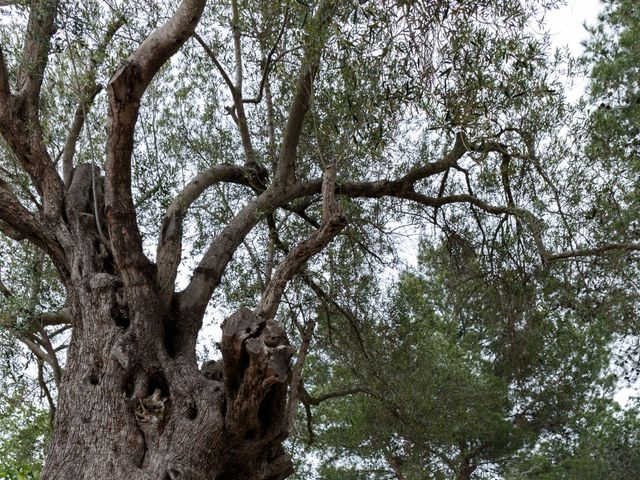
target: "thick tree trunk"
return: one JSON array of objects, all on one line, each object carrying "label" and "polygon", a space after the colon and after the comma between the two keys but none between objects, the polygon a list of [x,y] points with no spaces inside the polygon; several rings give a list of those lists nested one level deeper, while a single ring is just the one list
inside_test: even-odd
[{"label": "thick tree trunk", "polygon": [[60,393],[53,441],[42,479],[194,479],[285,479],[291,472],[291,463],[280,445],[285,436],[282,420],[284,411],[287,371],[291,350],[281,329],[273,321],[260,321],[250,310],[243,310],[226,320],[223,327],[224,382],[204,378],[193,359],[170,356],[165,345],[162,318],[155,306],[159,304],[156,294],[147,288],[125,289],[115,276],[98,272],[75,290],[73,313],[81,318],[82,327],[75,329],[69,350],[64,381]]},{"label": "thick tree trunk", "polygon": [[272,320],[258,318],[252,310],[242,309],[223,322],[222,350],[224,363],[224,378],[207,378],[199,371],[195,356],[196,330],[182,328],[195,321],[178,317],[180,298],[176,295],[171,307],[165,307],[158,290],[155,265],[132,257],[119,272],[100,229],[102,206],[94,203],[101,198],[99,169],[83,164],[76,171],[68,191],[67,216],[71,227],[65,235],[71,235],[70,248],[65,252],[69,267],[66,288],[74,326],[61,387],[52,443],[42,476],[42,480],[113,479],[151,480],[250,479],[285,479],[292,471],[290,459],[283,451],[282,442],[286,436],[284,417],[288,370],[292,350],[282,329]]},{"label": "thick tree trunk", "polygon": [[291,472],[291,463],[280,445],[285,436],[282,426],[288,364],[291,351],[280,328],[271,321],[259,321],[250,310],[242,310],[224,322],[223,349],[225,361],[224,382],[204,378],[192,359],[171,358],[165,346],[161,317],[155,307],[160,301],[143,287],[136,292],[124,289],[116,277],[102,273],[93,275],[77,292],[73,315],[82,315],[82,328],[75,329],[69,351],[64,381],[61,389],[53,441],[42,479],[154,479],[285,479]]}]

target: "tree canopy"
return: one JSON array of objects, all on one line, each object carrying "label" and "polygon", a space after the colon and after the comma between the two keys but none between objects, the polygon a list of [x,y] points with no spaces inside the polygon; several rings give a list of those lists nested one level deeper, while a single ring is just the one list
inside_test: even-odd
[{"label": "tree canopy", "polygon": [[[48,442],[46,406],[52,419],[53,437],[43,478],[104,477],[136,471],[132,478],[285,478],[292,473],[291,453],[302,478],[571,478],[637,469],[637,407],[621,410],[610,400],[620,378],[633,372],[637,351],[639,219],[638,95],[638,7],[630,0],[609,1],[579,61],[551,47],[543,17],[557,1],[349,0],[110,1],[35,0],[0,2],[0,336],[7,380],[0,413],[7,421],[0,444],[8,453],[7,478],[38,474],[42,443]],[[588,69],[592,83],[587,97],[572,103],[566,85]],[[200,364],[222,356],[217,375],[202,375]],[[417,265],[406,266],[401,251],[420,248]],[[305,454],[323,462],[314,474],[306,471]],[[208,326],[223,330],[216,347]],[[629,452],[624,469],[616,462],[620,451]],[[628,362],[614,363],[623,348]]]}]

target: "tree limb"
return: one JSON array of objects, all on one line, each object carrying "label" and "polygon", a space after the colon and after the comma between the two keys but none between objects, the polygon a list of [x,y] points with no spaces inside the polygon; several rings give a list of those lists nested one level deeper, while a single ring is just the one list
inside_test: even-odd
[{"label": "tree limb", "polygon": [[153,78],[159,70],[193,33],[196,26],[200,19],[206,0],[183,0],[169,20],[148,36],[131,56],[118,69],[109,81],[107,89],[109,101],[105,201],[108,228],[113,251],[116,262],[123,272],[126,281],[131,274],[149,270],[150,263],[143,253],[140,234],[136,219],[131,190],[131,159],[135,126],[137,122],[141,97]]},{"label": "tree limb", "polygon": [[[207,304],[214,290],[219,284],[227,264],[242,241],[256,224],[276,209],[295,199],[306,197],[320,193],[322,189],[323,179],[316,179],[284,187],[278,184],[274,184],[246,205],[225,227],[219,235],[214,238],[197,267],[186,289],[180,294],[181,316],[194,322],[193,329],[198,329]],[[458,160],[464,153],[459,151],[463,141],[461,136],[456,142],[448,160],[429,163],[425,166],[412,170],[406,175],[396,180],[380,180],[372,182],[355,182],[340,184],[336,189],[336,193],[353,197],[379,198],[383,196],[396,196],[401,192],[406,192],[412,189],[413,183],[427,176],[445,171],[450,163]],[[413,173],[418,169],[420,173]]]},{"label": "tree limb", "polygon": [[224,68],[217,58],[215,54],[207,44],[197,32],[194,32],[193,36],[196,41],[200,44],[214,64],[216,68],[221,75],[226,84],[232,93],[235,91],[235,87],[232,81]]},{"label": "tree limb", "polygon": [[242,167],[231,165],[218,165],[195,176],[173,200],[162,219],[157,251],[156,260],[158,271],[158,283],[164,303],[168,304],[174,291],[177,271],[181,259],[182,249],[183,223],[186,213],[195,200],[208,188],[216,183],[227,182],[250,186],[252,172]]},{"label": "tree limb", "polygon": [[328,400],[330,400],[360,393],[371,394],[371,390],[369,388],[362,386],[343,388],[314,397],[312,396],[305,390],[304,400],[308,405],[316,406]]},{"label": "tree limb", "polygon": [[[343,315],[348,322],[352,330],[355,335],[363,355],[368,358],[369,356],[367,352],[358,326],[358,322],[355,314],[345,307],[341,305],[315,281],[304,270],[300,275],[303,281],[316,295],[320,301],[327,305],[332,305],[339,313]],[[280,238],[272,215],[267,220],[271,238],[274,245],[286,254],[290,252],[289,246],[285,245],[281,238]],[[319,225],[313,220],[314,227],[319,229]]]},{"label": "tree limb", "polygon": [[4,58],[0,58],[0,110],[0,132],[30,177],[38,192],[43,198],[45,216],[54,219],[60,218],[60,211],[62,204],[62,182],[46,150],[39,120],[39,104],[41,87],[48,60],[51,38],[55,30],[55,21],[59,0],[33,0],[31,5],[21,60],[16,75],[16,93],[13,97],[10,91],[6,66]]},{"label": "tree limb", "polygon": [[27,334],[11,329],[10,328],[11,333],[17,338],[39,359],[51,365],[52,363],[52,359],[49,354],[40,347],[36,341]]},{"label": "tree limb", "polygon": [[23,97],[37,112],[44,73],[47,64],[51,38],[55,30],[55,19],[57,15],[59,0],[32,0],[24,44],[23,53],[16,77],[16,87],[17,95]]},{"label": "tree limb", "polygon": [[263,94],[267,81],[268,75],[271,69],[273,57],[282,37],[288,22],[290,9],[288,4],[285,11],[284,19],[275,41],[266,58],[264,67],[261,79],[257,97],[250,99],[243,98],[243,103],[252,103],[257,104],[261,102]]},{"label": "tree limb", "polygon": [[[281,207],[293,200],[312,196],[321,192],[323,182],[321,178],[300,182],[284,187],[274,184],[249,203],[229,222],[218,236],[214,238],[195,271],[186,289],[180,293],[180,305],[181,317],[194,323],[192,327],[196,332],[199,327],[205,308],[215,289],[219,284],[226,267],[239,245],[256,224],[276,209]],[[432,197],[416,192],[413,186],[419,181],[443,172],[455,165],[466,152],[473,151],[504,153],[504,145],[491,142],[473,144],[461,133],[456,136],[453,148],[442,159],[413,169],[397,179],[386,179],[364,182],[350,182],[340,183],[336,188],[336,194],[354,198],[373,198],[390,197],[412,201],[426,206],[437,207],[452,204],[471,204],[490,214],[516,216],[525,221],[543,261],[551,256],[544,246],[542,234],[544,229],[542,221],[525,209],[516,206],[492,205],[485,201],[472,195],[466,194]]]},{"label": "tree limb", "polygon": [[302,340],[294,366],[292,370],[286,412],[283,421],[283,430],[288,430],[294,419],[298,400],[299,386],[301,381],[304,365],[310,346],[310,344],[316,324],[314,320],[310,318],[303,333]]},{"label": "tree limb", "polygon": [[7,98],[11,97],[11,91],[9,81],[9,76],[6,63],[3,52],[0,45],[0,105],[4,106],[6,102]]},{"label": "tree limb", "polygon": [[289,252],[278,266],[264,292],[256,312],[260,317],[271,318],[275,316],[282,294],[287,284],[310,258],[324,249],[337,234],[346,227],[347,223],[346,219],[342,214],[341,210],[336,201],[335,192],[336,169],[334,165],[328,167],[325,173],[322,187],[323,199],[323,222],[319,229]]},{"label": "tree limb", "polygon": [[275,182],[284,185],[294,183],[296,178],[295,171],[295,163],[305,116],[311,104],[313,83],[319,71],[321,55],[328,37],[328,25],[332,18],[337,4],[336,0],[323,0],[313,18],[310,30],[305,41],[305,51],[295,91],[284,132],[283,140],[276,170]]},{"label": "tree limb", "polygon": [[56,406],[47,384],[44,378],[44,362],[38,359],[37,364],[38,371],[37,380],[40,387],[43,393],[46,397],[49,405],[50,411],[50,423],[53,428],[53,421],[55,416]]},{"label": "tree limb", "polygon": [[85,81],[78,94],[80,95],[72,123],[66,138],[65,144],[62,153],[63,175],[64,183],[67,189],[71,185],[73,166],[73,158],[75,154],[76,146],[81,131],[85,122],[87,113],[97,95],[102,89],[101,85],[96,84],[96,79],[98,66],[103,62],[105,52],[108,45],[117,31],[124,23],[122,19],[115,19],[108,27],[104,37],[91,56],[89,69],[85,77]]},{"label": "tree limb", "polygon": [[43,235],[44,228],[35,215],[30,212],[23,206],[5,181],[0,178],[0,232],[17,241],[27,239],[41,248],[46,249],[46,247]]},{"label": "tree limb", "polygon": [[[242,99],[243,95],[242,86],[243,82],[242,73],[242,61],[241,50],[240,31],[237,25],[239,21],[238,16],[238,8],[236,0],[232,2],[233,15],[232,20],[232,27],[234,43],[235,59],[235,85],[229,77],[224,68],[220,63],[214,53],[197,33],[193,35],[203,48],[222,76],[230,91],[234,104],[231,110],[232,116],[239,130],[245,156],[245,165],[249,168],[257,168],[257,163],[254,149],[252,143],[248,122]],[[235,107],[235,113],[232,111]]]},{"label": "tree limb", "polygon": [[[48,326],[65,325],[64,330],[66,330],[66,326],[70,326],[73,319],[70,310],[67,308],[63,308],[56,312],[44,312],[40,314],[36,317],[36,321],[43,326]],[[54,332],[54,335],[58,333],[59,332]]]},{"label": "tree limb", "polygon": [[571,250],[566,251],[553,254],[548,254],[545,261],[548,263],[581,257],[596,256],[618,252],[635,252],[640,251],[640,244],[634,243],[610,243],[591,248]]},{"label": "tree limb", "polygon": [[30,177],[39,194],[43,197],[45,218],[59,219],[62,205],[63,191],[62,182],[46,149],[39,120],[39,105],[41,88],[48,60],[51,38],[55,30],[55,21],[59,0],[33,0],[31,5],[22,55],[16,76],[16,95],[12,96],[9,88],[7,71],[4,58],[0,59],[0,120],[0,132]]}]

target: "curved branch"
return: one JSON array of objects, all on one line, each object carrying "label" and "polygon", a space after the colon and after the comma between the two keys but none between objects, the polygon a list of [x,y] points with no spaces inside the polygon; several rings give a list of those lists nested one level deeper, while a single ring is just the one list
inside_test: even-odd
[{"label": "curved branch", "polygon": [[[214,238],[195,271],[188,286],[180,295],[181,318],[190,320],[193,324],[191,328],[198,329],[207,304],[213,292],[220,282],[225,269],[239,245],[256,224],[276,209],[286,204],[292,200],[317,194],[321,192],[323,182],[321,178],[286,186],[276,184],[266,190],[244,207],[225,227],[219,235]],[[360,182],[340,184],[336,187],[336,193],[353,197],[378,198],[384,196],[396,196],[401,192],[409,192],[416,181],[446,170],[450,163],[454,163],[465,153],[462,152],[463,138],[459,135],[451,152],[445,156],[445,160],[431,163],[413,170],[398,180],[382,180],[371,182]]]},{"label": "curved branch", "polygon": [[5,181],[0,178],[0,232],[15,240],[20,241],[26,239],[30,241],[41,248],[46,249],[46,242],[43,236],[44,227],[36,216],[24,207]]},{"label": "curved branch", "polygon": [[310,31],[305,42],[305,51],[295,91],[284,132],[283,140],[276,170],[275,182],[282,185],[295,183],[295,164],[298,147],[305,117],[311,103],[313,84],[320,68],[320,58],[328,37],[328,25],[332,18],[337,4],[336,0],[324,0],[320,5],[312,21]]},{"label": "curved branch", "polygon": [[251,186],[251,177],[252,171],[242,167],[231,165],[218,165],[195,176],[173,200],[162,219],[157,251],[156,260],[158,271],[158,283],[163,301],[168,304],[174,291],[177,272],[181,258],[182,248],[183,224],[184,218],[189,208],[200,196],[205,190],[215,184],[222,182],[230,182],[247,186]]},{"label": "curved branch", "polygon": [[116,262],[125,274],[125,278],[135,270],[145,270],[151,264],[143,253],[141,238],[136,219],[131,190],[131,157],[133,150],[134,131],[138,116],[141,97],[153,78],[159,70],[193,33],[196,26],[200,19],[206,0],[183,0],[171,18],[162,26],[147,37],[128,60],[124,62],[111,78],[107,86],[109,101],[105,201],[108,228]]},{"label": "curved branch", "polygon": [[336,201],[335,190],[336,168],[332,164],[325,172],[322,188],[323,198],[323,220],[320,228],[308,238],[300,243],[288,253],[278,266],[264,292],[256,311],[259,317],[266,318],[274,318],[286,285],[310,258],[324,249],[338,233],[346,227],[347,222]]},{"label": "curved branch", "polygon": [[[213,292],[220,282],[225,269],[238,247],[249,232],[263,219],[268,217],[275,209],[285,206],[292,200],[312,196],[320,193],[322,186],[322,179],[315,179],[286,186],[276,184],[266,190],[248,204],[231,220],[217,237],[213,240],[196,269],[186,289],[180,293],[180,310],[182,321],[192,324],[188,327],[195,332],[199,329],[205,309]],[[392,197],[411,201],[432,207],[464,203],[472,205],[490,214],[516,216],[524,222],[532,236],[543,262],[560,260],[546,250],[543,240],[544,223],[540,219],[526,209],[511,205],[493,205],[473,195],[466,194],[432,197],[416,192],[413,186],[419,181],[443,172],[456,165],[465,153],[471,151],[482,151],[504,153],[504,145],[495,143],[472,144],[462,134],[458,134],[453,147],[441,160],[421,166],[394,180],[385,179],[366,182],[351,182],[341,183],[336,186],[336,194],[354,198],[371,198]],[[621,245],[613,245],[598,247],[611,250],[620,249]],[[593,254],[594,250],[584,250],[577,253],[586,255]]]}]

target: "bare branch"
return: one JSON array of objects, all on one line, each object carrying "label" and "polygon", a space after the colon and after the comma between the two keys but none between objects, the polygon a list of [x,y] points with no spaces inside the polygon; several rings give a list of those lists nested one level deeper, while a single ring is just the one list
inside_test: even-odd
[{"label": "bare branch", "polygon": [[110,79],[109,88],[113,95],[113,100],[117,103],[128,100],[132,101],[140,98],[153,78],[159,70],[179,49],[193,34],[202,14],[206,0],[183,0],[169,20],[148,36],[131,56],[121,66]]},{"label": "bare branch", "polygon": [[238,127],[245,155],[245,165],[250,168],[257,168],[257,163],[254,149],[253,149],[251,137],[246,114],[242,100],[242,64],[240,34],[237,2],[234,0],[232,4],[233,11],[232,26],[235,54],[235,62],[236,66],[235,71],[235,86],[213,52],[199,35],[194,34],[195,38],[199,42],[222,76],[229,89],[233,99],[234,105],[231,110],[232,117]]},{"label": "bare branch", "polygon": [[295,364],[292,370],[286,413],[283,419],[284,425],[282,430],[287,430],[292,423],[295,415],[298,399],[299,388],[302,376],[302,372],[307,354],[309,350],[311,341],[316,324],[313,319],[309,319],[303,334],[301,345],[299,349]]},{"label": "bare branch", "polygon": [[[73,319],[70,310],[67,308],[63,308],[57,312],[44,312],[37,316],[36,320],[40,325],[45,326],[64,325],[62,331],[67,329],[67,326],[71,325]],[[54,332],[53,336],[60,332]]]},{"label": "bare branch", "polygon": [[[338,303],[335,298],[324,290],[318,283],[314,281],[308,273],[303,271],[300,275],[303,281],[316,295],[320,301],[327,305],[332,305],[348,322],[357,340],[363,355],[368,358],[369,356],[364,345],[360,330],[358,326],[358,321],[356,315],[347,308]],[[270,235],[273,245],[285,253],[285,255],[289,253],[290,249],[282,240],[278,234],[273,217],[272,215],[268,220]],[[315,221],[309,218],[310,224],[312,221],[316,228],[319,228]]]},{"label": "bare branch", "polygon": [[181,318],[190,320],[194,324],[190,327],[195,335],[202,321],[202,316],[214,290],[219,284],[225,269],[235,252],[246,236],[260,220],[263,214],[268,214],[280,205],[291,199],[304,195],[304,190],[299,186],[284,193],[280,190],[268,189],[240,210],[236,215],[212,241],[195,271],[188,286],[180,295]]},{"label": "bare branch", "polygon": [[323,222],[319,229],[308,238],[300,243],[290,252],[285,257],[278,266],[264,292],[255,313],[262,318],[274,318],[283,292],[287,284],[309,259],[326,247],[335,236],[346,227],[347,222],[336,202],[335,193],[336,167],[333,165],[328,167],[325,173],[322,187],[323,197]]},{"label": "bare branch", "polygon": [[250,99],[243,99],[243,103],[252,103],[257,104],[261,102],[264,90],[267,83],[268,75],[272,66],[273,57],[280,42],[288,22],[290,9],[288,4],[285,11],[284,19],[275,41],[266,58],[257,97]]},{"label": "bare branch", "polygon": [[44,247],[44,241],[41,235],[44,229],[35,215],[30,212],[23,206],[5,181],[0,178],[0,232],[15,240],[19,240],[27,239],[40,247]]},{"label": "bare branch", "polygon": [[12,329],[8,330],[17,338],[39,359],[51,365],[52,359],[48,353],[40,346],[30,334],[22,333]]},{"label": "bare branch", "polygon": [[346,396],[353,395],[359,393],[371,394],[370,390],[366,387],[362,386],[356,386],[358,387],[353,387],[341,389],[334,391],[315,397],[309,396],[308,401],[310,405],[317,405],[328,400],[339,398]]},{"label": "bare branch", "polygon": [[44,378],[44,363],[40,360],[38,360],[37,365],[38,369],[38,373],[37,377],[38,383],[43,393],[46,397],[49,404],[50,412],[50,422],[53,427],[53,420],[55,416],[56,406],[47,384]]},{"label": "bare branch", "polygon": [[73,158],[75,154],[76,145],[81,131],[85,122],[87,113],[97,95],[102,89],[101,85],[96,84],[97,69],[103,61],[105,52],[108,45],[117,31],[123,24],[123,19],[117,19],[110,24],[105,33],[104,37],[91,56],[90,66],[88,71],[85,76],[85,81],[79,92],[80,97],[76,109],[71,127],[68,133],[62,153],[63,175],[64,183],[67,188],[71,185],[73,166]]},{"label": "bare branch", "polygon": [[136,267],[146,271],[150,263],[142,251],[141,238],[136,219],[131,190],[131,157],[133,150],[134,131],[138,116],[140,99],[149,84],[157,72],[193,33],[203,11],[206,0],[183,0],[171,18],[162,26],[149,35],[127,61],[122,64],[109,81],[108,88],[109,105],[105,199],[108,229],[116,263],[120,266],[126,278]]},{"label": "bare branch", "polygon": [[59,218],[62,204],[62,182],[45,148],[42,131],[39,122],[39,97],[44,74],[48,60],[51,38],[55,29],[55,21],[59,0],[33,0],[31,7],[24,42],[23,53],[16,77],[16,96],[11,95],[6,64],[2,53],[0,50],[0,132],[7,142],[32,180],[34,185],[44,200],[44,214],[51,218]]},{"label": "bare branch", "polygon": [[91,90],[87,89],[82,93],[83,97],[76,109],[72,123],[68,133],[62,153],[63,177],[64,183],[67,189],[71,184],[73,173],[73,158],[75,154],[76,146],[85,121],[86,112],[91,104],[102,88],[101,86],[93,85]]},{"label": "bare branch", "polygon": [[9,76],[6,63],[3,52],[0,45],[0,105],[4,105],[8,97],[10,97],[11,93],[9,81]]},{"label": "bare branch", "polygon": [[12,108],[0,112],[0,132],[5,139],[25,170],[29,175],[36,189],[43,199],[43,215],[54,222],[61,218],[61,212],[63,201],[63,183],[45,147],[41,127],[37,122],[15,117],[16,98],[11,100]]},{"label": "bare branch", "polygon": [[235,61],[235,86],[238,93],[242,96],[242,86],[243,80],[241,34],[239,26],[239,17],[238,4],[237,0],[231,0],[232,10],[231,28],[233,37]]},{"label": "bare branch", "polygon": [[209,187],[220,182],[231,182],[251,186],[251,172],[244,168],[231,165],[217,165],[211,169],[201,172],[185,186],[183,190],[175,197],[164,216],[162,222],[157,250],[156,261],[158,269],[158,282],[163,300],[168,305],[174,290],[175,280],[182,252],[183,220],[189,208],[198,197]]},{"label": "bare branch", "polygon": [[21,61],[16,76],[16,95],[12,96],[10,91],[6,66],[4,58],[0,58],[0,120],[0,132],[30,177],[34,185],[44,200],[44,214],[51,219],[59,219],[63,195],[62,182],[44,144],[42,131],[39,121],[39,104],[41,87],[48,60],[51,38],[55,30],[55,21],[59,0],[33,0],[31,4]]},{"label": "bare branch", "polygon": [[635,252],[640,251],[640,244],[634,243],[612,243],[602,245],[592,248],[579,249],[566,251],[554,254],[548,254],[546,258],[546,262],[552,262],[566,260],[579,257],[598,256],[607,254],[611,254],[623,252]]},{"label": "bare branch", "polygon": [[41,87],[45,70],[48,60],[51,38],[55,30],[55,20],[59,3],[59,0],[33,0],[31,4],[30,14],[25,37],[23,55],[18,70],[16,80],[16,88],[17,94],[27,100],[34,108],[33,115],[37,112]]},{"label": "bare branch", "polygon": [[461,132],[456,134],[455,141],[451,151],[446,154],[441,160],[428,163],[420,167],[415,168],[399,179],[400,182],[413,186],[418,181],[439,173],[445,172],[451,167],[455,165],[462,157],[465,153],[471,150],[469,142],[464,133]]},{"label": "bare branch", "polygon": [[[219,235],[213,240],[196,269],[188,286],[180,295],[182,318],[190,318],[194,322],[193,329],[198,329],[206,306],[214,290],[218,286],[227,265],[236,250],[246,236],[257,223],[276,209],[295,199],[311,196],[321,192],[323,180],[318,179],[291,185],[285,188],[276,184],[269,188],[248,204],[230,221]],[[445,171],[448,167],[450,161],[440,161],[427,164],[426,168],[421,167],[420,174],[412,174],[413,171],[397,180],[382,180],[371,182],[359,182],[340,184],[335,193],[353,197],[378,198],[384,196],[396,196],[401,192],[409,192],[414,182],[427,176]],[[454,145],[451,161],[456,162],[461,154]]]},{"label": "bare branch", "polygon": [[283,141],[277,166],[275,179],[276,183],[284,185],[294,183],[296,178],[295,169],[296,156],[305,117],[311,103],[313,84],[320,68],[320,60],[323,49],[328,36],[328,25],[332,18],[337,2],[333,0],[323,0],[318,9],[312,21],[310,32],[305,42],[305,52],[296,86],[296,90],[293,98],[284,132]]},{"label": "bare branch", "polygon": [[43,347],[47,353],[50,360],[50,365],[52,369],[55,384],[58,389],[61,383],[62,377],[62,369],[57,358],[56,351],[51,342],[47,331],[42,325],[38,325],[38,330],[40,333],[41,339],[40,343]]},{"label": "bare branch", "polygon": [[214,64],[217,69],[221,75],[223,79],[232,93],[235,92],[235,87],[233,83],[222,65],[218,60],[215,54],[198,33],[194,32],[193,36],[196,41],[200,44]]}]

